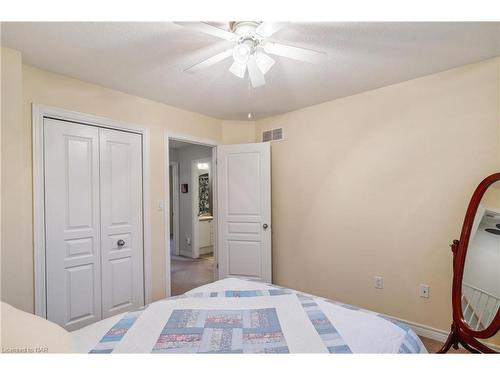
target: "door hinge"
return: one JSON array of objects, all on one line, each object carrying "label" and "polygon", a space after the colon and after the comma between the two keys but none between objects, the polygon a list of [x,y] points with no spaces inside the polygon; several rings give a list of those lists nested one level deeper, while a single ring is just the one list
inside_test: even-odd
[{"label": "door hinge", "polygon": [[216,267],[216,269],[219,269],[219,264],[217,262]]}]

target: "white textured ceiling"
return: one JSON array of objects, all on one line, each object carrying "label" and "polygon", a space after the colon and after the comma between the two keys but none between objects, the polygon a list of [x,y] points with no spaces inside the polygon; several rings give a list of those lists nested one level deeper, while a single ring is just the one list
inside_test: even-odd
[{"label": "white textured ceiling", "polygon": [[277,57],[277,62],[266,75],[267,85],[254,89],[250,87],[247,80],[238,79],[228,71],[231,58],[196,74],[184,73],[183,69],[227,48],[228,42],[169,23],[57,23],[2,23],[2,45],[22,51],[24,63],[63,74],[217,118],[231,120],[245,120],[249,111],[257,119],[285,112],[437,72],[500,55],[500,23],[294,23],[276,33],[271,40],[326,51],[329,57],[318,66]]}]

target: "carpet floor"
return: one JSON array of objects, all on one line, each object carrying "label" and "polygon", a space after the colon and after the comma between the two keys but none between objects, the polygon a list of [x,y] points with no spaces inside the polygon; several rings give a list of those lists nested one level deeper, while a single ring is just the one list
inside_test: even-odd
[{"label": "carpet floor", "polygon": [[[439,341],[424,337],[420,336],[420,338],[422,342],[426,348],[429,353],[435,353],[442,347],[443,343]],[[466,354],[470,353],[463,348],[461,346],[458,350],[454,350],[453,348],[450,349],[447,354]]]},{"label": "carpet floor", "polygon": [[171,291],[173,296],[182,294],[192,289],[214,281],[214,256],[204,256],[203,258],[195,259],[179,256],[171,255]]}]

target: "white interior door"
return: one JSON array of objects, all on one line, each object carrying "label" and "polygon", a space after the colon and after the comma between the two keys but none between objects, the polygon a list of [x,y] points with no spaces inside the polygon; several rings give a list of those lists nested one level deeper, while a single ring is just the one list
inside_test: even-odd
[{"label": "white interior door", "polygon": [[217,217],[219,277],[248,277],[268,282],[272,282],[271,231],[271,196],[270,143],[255,143],[257,144],[225,145],[217,147]]},{"label": "white interior door", "polygon": [[52,119],[44,119],[44,165],[46,260],[46,280],[47,318],[59,324],[68,330],[76,329],[101,319],[100,235],[99,192],[99,153],[98,128]]},{"label": "white interior door", "polygon": [[105,129],[100,128],[100,154],[101,234],[102,290],[102,306],[103,318],[144,305],[143,254],[142,211],[142,164],[141,135],[137,134]]}]

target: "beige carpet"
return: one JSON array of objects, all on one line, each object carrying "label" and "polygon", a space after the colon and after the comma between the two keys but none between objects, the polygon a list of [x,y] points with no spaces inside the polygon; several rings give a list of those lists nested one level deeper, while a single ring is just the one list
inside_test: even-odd
[{"label": "beige carpet", "polygon": [[179,256],[171,255],[171,279],[172,295],[177,295],[182,294],[192,289],[214,281],[214,260],[213,256],[204,258],[195,259]]},{"label": "beige carpet", "polygon": [[[443,343],[439,341],[420,336],[419,336],[422,342],[426,348],[429,353],[436,353],[442,347]],[[465,354],[469,353],[469,352],[461,347],[457,350],[455,350],[452,348],[450,349],[447,354]]]}]

